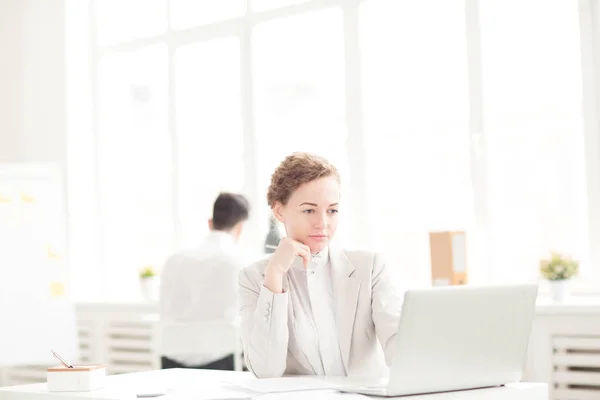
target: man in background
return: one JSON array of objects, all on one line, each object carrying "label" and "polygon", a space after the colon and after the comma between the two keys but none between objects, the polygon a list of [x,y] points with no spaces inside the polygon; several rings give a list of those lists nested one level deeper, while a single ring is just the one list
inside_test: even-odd
[{"label": "man in background", "polygon": [[[250,210],[249,202],[243,195],[231,193],[221,193],[214,202],[212,219],[208,221],[209,233],[199,248],[174,254],[166,262],[162,272],[160,295],[160,308],[161,320],[175,322],[204,322],[218,320],[233,320],[237,314],[237,276],[240,269],[245,266],[237,245],[245,223],[248,219]],[[162,358],[162,368],[189,368],[227,370],[234,370],[234,354],[210,353],[212,354],[164,354]]]}]

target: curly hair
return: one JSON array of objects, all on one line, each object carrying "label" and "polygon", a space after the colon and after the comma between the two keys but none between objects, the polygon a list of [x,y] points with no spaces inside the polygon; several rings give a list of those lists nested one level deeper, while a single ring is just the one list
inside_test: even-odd
[{"label": "curly hair", "polygon": [[268,189],[267,198],[268,205],[271,207],[277,202],[285,205],[294,191],[302,185],[317,179],[332,176],[336,178],[338,182],[342,182],[337,168],[324,158],[317,155],[305,152],[295,152],[284,159],[275,170],[271,177],[271,182]]}]

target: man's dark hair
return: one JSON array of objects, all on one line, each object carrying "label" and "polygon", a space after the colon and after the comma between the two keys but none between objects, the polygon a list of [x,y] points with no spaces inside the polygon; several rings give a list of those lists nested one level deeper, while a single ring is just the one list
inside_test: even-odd
[{"label": "man's dark hair", "polygon": [[246,197],[240,194],[230,193],[220,193],[214,203],[213,210],[213,229],[218,230],[227,231],[233,228],[239,222],[247,220],[249,216],[250,208],[249,202]]}]

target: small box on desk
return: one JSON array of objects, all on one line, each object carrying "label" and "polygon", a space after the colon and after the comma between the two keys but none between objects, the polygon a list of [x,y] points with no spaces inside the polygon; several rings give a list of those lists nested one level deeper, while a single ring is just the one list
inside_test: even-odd
[{"label": "small box on desk", "polygon": [[104,365],[99,364],[95,365],[74,365],[72,369],[62,366],[51,367],[47,369],[47,378],[48,390],[54,392],[87,391],[98,389],[103,387],[106,374],[106,369]]},{"label": "small box on desk", "polygon": [[430,242],[432,286],[458,285],[467,284],[468,282],[466,246],[466,236],[465,232],[459,231],[443,231],[439,232],[430,232],[429,236]]}]

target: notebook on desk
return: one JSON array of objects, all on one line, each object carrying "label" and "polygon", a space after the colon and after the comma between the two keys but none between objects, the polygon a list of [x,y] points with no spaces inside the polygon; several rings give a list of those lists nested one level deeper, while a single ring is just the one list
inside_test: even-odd
[{"label": "notebook on desk", "polygon": [[396,338],[396,347],[387,384],[346,386],[339,391],[386,397],[498,386],[521,380],[534,313],[538,286],[533,284],[494,286],[459,286],[406,291]]}]

